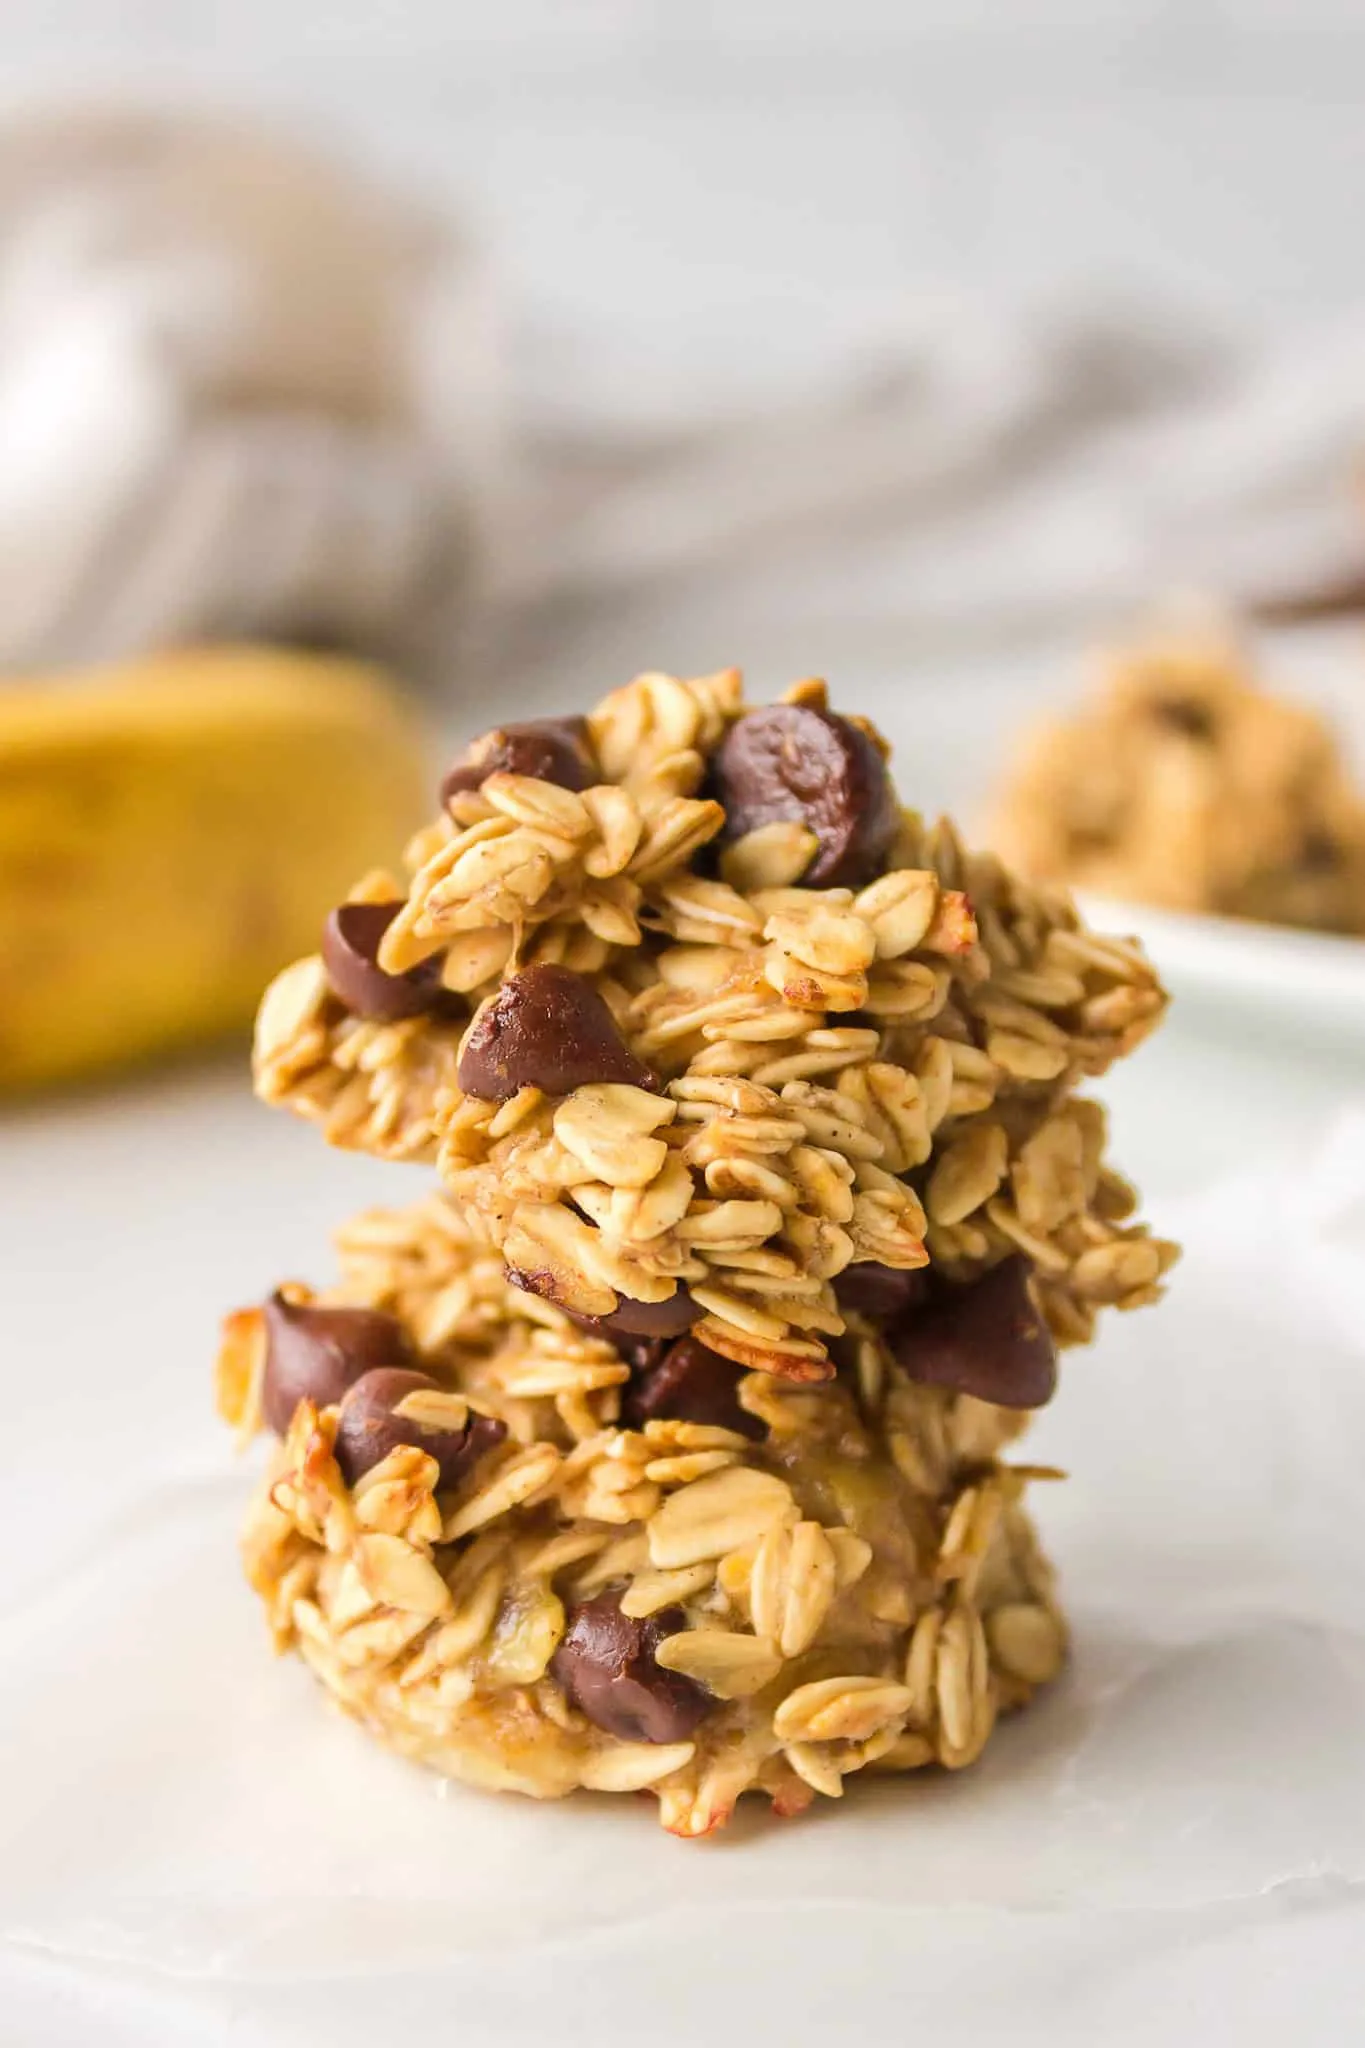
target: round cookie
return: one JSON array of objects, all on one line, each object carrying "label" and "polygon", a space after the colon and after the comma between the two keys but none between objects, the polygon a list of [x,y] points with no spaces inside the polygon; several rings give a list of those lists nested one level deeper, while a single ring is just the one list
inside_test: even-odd
[{"label": "round cookie", "polygon": [[507,1282],[498,1256],[441,1196],[407,1210],[360,1216],[341,1235],[342,1282],[320,1299],[296,1285],[228,1318],[218,1369],[219,1409],[244,1436],[269,1420],[282,1429],[247,1517],[243,1557],[278,1646],[296,1649],[345,1709],[396,1751],[473,1784],[552,1798],[574,1790],[652,1790],[667,1828],[694,1837],[721,1825],[747,1790],[793,1814],[858,1771],[965,1766],[981,1752],[1000,1711],[1021,1706],[1062,1664],[1066,1632],[1022,1499],[1030,1473],[1003,1460],[1028,1411],[981,1397],[1045,1398],[1051,1349],[1023,1261],[996,1268],[986,1281],[910,1289],[871,1267],[847,1296],[837,1378],[817,1387],[738,1369],[688,1333],[651,1337],[582,1329],[557,1307]]},{"label": "round cookie", "polygon": [[837,1281],[860,1265],[976,1277],[1020,1250],[1036,1265],[1038,1302],[1058,1342],[1088,1339],[1098,1307],[1154,1300],[1175,1251],[1132,1222],[1133,1194],[1103,1160],[1103,1112],[1075,1092],[1158,1023],[1166,997],[1137,945],[1088,933],[1064,893],[1028,886],[896,802],[880,740],[865,722],[830,711],[822,683],[799,683],[778,706],[749,710],[735,671],[692,680],[642,675],[581,719],[536,721],[487,733],[445,777],[442,815],[409,846],[407,880],[371,874],[332,921],[323,954],[295,963],[268,990],[258,1020],[255,1073],[260,1094],[318,1122],[333,1142],[391,1158],[430,1161],[524,1288],[583,1318],[644,1335],[656,1313],[734,1364],[809,1383],[829,1378],[845,1324]]},{"label": "round cookie", "polygon": [[1353,789],[1341,749],[1318,714],[1258,687],[1235,651],[1219,641],[1155,645],[1117,662],[1103,675],[1098,692],[1069,719],[1038,729],[1012,770],[998,810],[996,843],[1031,876],[1161,906],[1348,933],[1365,933],[1365,797]]}]

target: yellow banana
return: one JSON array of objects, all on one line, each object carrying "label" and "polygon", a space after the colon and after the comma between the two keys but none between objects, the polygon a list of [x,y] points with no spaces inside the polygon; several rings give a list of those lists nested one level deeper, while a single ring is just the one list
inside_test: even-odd
[{"label": "yellow banana", "polygon": [[286,961],[316,944],[320,920],[361,868],[387,860],[424,809],[420,743],[411,715],[379,672],[345,660],[263,649],[228,648],[171,654],[63,682],[53,679],[0,685],[0,1091],[80,1076],[246,1025],[265,981]]}]

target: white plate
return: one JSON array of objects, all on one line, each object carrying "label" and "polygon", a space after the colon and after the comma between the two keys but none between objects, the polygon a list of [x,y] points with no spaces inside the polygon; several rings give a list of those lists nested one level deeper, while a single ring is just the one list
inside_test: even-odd
[{"label": "white plate", "polygon": [[1178,1002],[1238,1012],[1245,1021],[1311,1038],[1352,1039],[1365,1049],[1365,941],[1209,916],[1190,915],[1081,892],[1076,900],[1088,922],[1097,930],[1139,937]]}]

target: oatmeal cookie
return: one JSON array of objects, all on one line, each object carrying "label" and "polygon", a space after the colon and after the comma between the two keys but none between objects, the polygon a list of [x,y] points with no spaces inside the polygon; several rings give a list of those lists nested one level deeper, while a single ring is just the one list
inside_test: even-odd
[{"label": "oatmeal cookie", "polygon": [[993,836],[1003,853],[1043,884],[1062,883],[1177,909],[1365,935],[1365,803],[1352,788],[1333,735],[1316,714],[1257,687],[1240,656],[1221,642],[1158,645],[1113,664],[1093,701],[1070,720],[1040,729],[1019,761],[1004,791]]},{"label": "oatmeal cookie", "polygon": [[1055,1381],[1055,1350],[1018,1254],[965,1283],[866,1262],[838,1277],[844,1318],[837,1377],[818,1387],[740,1368],[695,1336],[644,1337],[583,1327],[558,1306],[508,1282],[498,1254],[440,1194],[403,1211],[361,1215],[340,1235],[342,1281],[322,1295],[296,1284],[227,1319],[218,1369],[219,1409],[244,1437],[265,1425],[278,1437],[243,1531],[244,1561],[278,1647],[299,1652],[337,1703],[397,1752],[479,1786],[552,1798],[576,1789],[653,1792],[664,1826],[684,1837],[720,1827],[744,1792],[763,1792],[784,1815],[841,1792],[851,1773],[971,1764],[1001,1713],[1021,1706],[1062,1666],[1066,1628],[1022,1499],[1033,1472],[1002,1455]]},{"label": "oatmeal cookie", "polygon": [[642,675],[587,715],[495,727],[447,773],[439,818],[408,847],[405,875],[369,874],[328,921],[319,952],[287,969],[266,994],[258,1021],[254,1070],[260,1095],[316,1121],[335,1144],[435,1165],[455,1202],[521,1286],[607,1331],[656,1339],[690,1332],[712,1354],[798,1382],[830,1379],[846,1325],[838,1279],[864,1265],[971,1280],[1021,1252],[1034,1266],[1039,1305],[1059,1342],[1088,1339],[1098,1307],[1151,1301],[1174,1252],[1133,1221],[1134,1195],[1104,1159],[1102,1111],[1076,1093],[1156,1026],[1166,997],[1137,944],[1088,932],[1064,890],[1027,883],[896,801],[880,736],[864,721],[831,712],[822,682],[801,682],[778,704],[751,710],[734,671],[692,680]]}]

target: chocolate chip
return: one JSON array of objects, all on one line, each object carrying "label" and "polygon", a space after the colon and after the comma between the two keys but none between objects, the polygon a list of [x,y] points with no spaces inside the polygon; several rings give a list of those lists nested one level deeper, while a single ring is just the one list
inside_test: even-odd
[{"label": "chocolate chip", "polygon": [[533,1085],[551,1096],[563,1096],[588,1083],[622,1083],[654,1091],[657,1078],[628,1050],[604,1001],[583,976],[558,965],[535,965],[512,977],[479,1012],[460,1057],[459,1084],[466,1094],[481,1100],[508,1101],[522,1086]]},{"label": "chocolate chip", "polygon": [[549,1668],[567,1697],[592,1723],[621,1740],[669,1743],[686,1739],[718,1702],[691,1679],[658,1667],[654,1655],[664,1638],[681,1631],[687,1625],[681,1608],[668,1608],[645,1619],[632,1619],[620,1613],[620,1591],[608,1591],[571,1608],[565,1632]]},{"label": "chocolate chip", "polygon": [[575,792],[591,785],[599,773],[590,748],[587,721],[581,717],[539,719],[497,726],[471,743],[464,760],[451,769],[440,786],[443,803],[459,791],[478,789],[492,773],[502,772],[545,780]]},{"label": "chocolate chip", "polygon": [[440,1465],[440,1485],[453,1485],[482,1455],[506,1436],[505,1425],[494,1418],[471,1414],[466,1424],[455,1429],[427,1425],[394,1412],[408,1394],[442,1391],[433,1376],[413,1369],[385,1367],[366,1372],[350,1386],[341,1403],[334,1454],[349,1485],[399,1446],[413,1446],[429,1453]]},{"label": "chocolate chip", "polygon": [[328,981],[339,1000],[356,1016],[389,1022],[435,1010],[456,1008],[441,985],[439,955],[401,974],[388,974],[375,963],[380,942],[402,905],[398,901],[379,903],[346,903],[331,911],[323,928],[322,955]]},{"label": "chocolate chip", "polygon": [[264,1305],[267,1345],[261,1406],[266,1424],[279,1435],[285,1435],[298,1403],[306,1397],[320,1408],[336,1404],[361,1376],[381,1366],[405,1365],[410,1353],[403,1327],[389,1314],[364,1308],[322,1307],[290,1303],[278,1291]]},{"label": "chocolate chip", "polygon": [[774,705],[747,715],[732,726],[716,755],[713,770],[716,792],[727,813],[725,836],[731,839],[773,822],[795,820],[807,825],[817,837],[818,850],[802,881],[809,886],[859,886],[881,872],[898,831],[899,817],[895,794],[878,748],[860,728],[841,716],[807,707]]},{"label": "chocolate chip", "polygon": [[1205,741],[1211,740],[1215,732],[1215,717],[1211,707],[1192,699],[1172,697],[1157,700],[1151,705],[1152,716],[1161,724],[1187,737]]},{"label": "chocolate chip", "polygon": [[1341,842],[1328,830],[1321,828],[1310,828],[1303,836],[1300,857],[1305,868],[1314,873],[1330,873],[1342,864],[1344,852]]},{"label": "chocolate chip", "polygon": [[890,1329],[911,1311],[921,1308],[928,1298],[929,1284],[926,1268],[910,1270],[894,1269],[876,1262],[863,1262],[847,1266],[833,1281],[836,1299],[841,1310],[858,1314],[880,1329]]},{"label": "chocolate chip", "polygon": [[623,1418],[630,1427],[639,1428],[652,1418],[681,1420],[735,1431],[754,1441],[767,1434],[763,1423],[740,1407],[737,1389],[743,1370],[690,1335],[675,1340],[658,1359],[636,1370],[623,1395]]},{"label": "chocolate chip", "polygon": [[1013,1255],[968,1286],[946,1287],[924,1313],[912,1319],[891,1339],[892,1352],[910,1378],[1010,1408],[1037,1408],[1049,1401],[1056,1385],[1056,1355],[1053,1341],[1028,1292],[1028,1261]]},{"label": "chocolate chip", "polygon": [[572,1322],[586,1333],[606,1339],[628,1363],[640,1367],[657,1362],[670,1340],[688,1329],[704,1313],[681,1282],[668,1300],[658,1303],[646,1303],[618,1294],[616,1309],[604,1315],[589,1315],[564,1306],[560,1276],[547,1269],[533,1270],[507,1264],[504,1270],[508,1283],[562,1306]]},{"label": "chocolate chip", "polygon": [[619,1358],[630,1366],[633,1374],[643,1374],[649,1372],[661,1362],[669,1347],[670,1339],[606,1330],[599,1319],[571,1315],[571,1319],[591,1334],[601,1336],[613,1346]]},{"label": "chocolate chip", "polygon": [[614,1338],[621,1336],[655,1339],[676,1337],[692,1326],[703,1312],[684,1284],[679,1283],[673,1295],[663,1302],[647,1303],[619,1294],[616,1309],[602,1316],[573,1315],[573,1320],[586,1330]]}]

